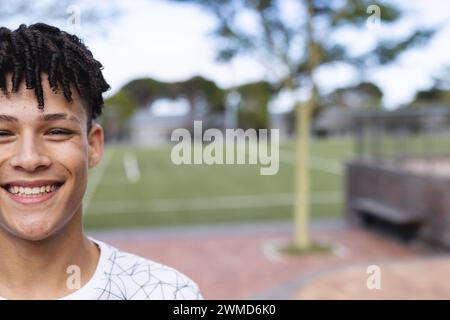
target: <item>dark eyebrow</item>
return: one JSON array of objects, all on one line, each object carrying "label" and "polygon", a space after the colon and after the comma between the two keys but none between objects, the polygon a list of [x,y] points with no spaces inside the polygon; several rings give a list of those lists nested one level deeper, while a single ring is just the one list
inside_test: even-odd
[{"label": "dark eyebrow", "polygon": [[[66,119],[80,123],[81,123],[79,119],[77,117],[63,113],[54,113],[52,114],[45,114],[40,116],[40,120],[43,121],[49,121],[66,120]],[[0,114],[0,121],[9,122],[16,122],[19,120],[15,117],[3,114]]]},{"label": "dark eyebrow", "polygon": [[40,119],[43,121],[49,121],[66,120],[66,119],[80,123],[79,119],[72,115],[68,116],[68,114],[62,113],[55,113],[51,114],[45,114],[40,116]]},{"label": "dark eyebrow", "polygon": [[18,120],[18,119],[12,116],[1,114],[0,115],[0,121],[11,122],[17,122]]}]

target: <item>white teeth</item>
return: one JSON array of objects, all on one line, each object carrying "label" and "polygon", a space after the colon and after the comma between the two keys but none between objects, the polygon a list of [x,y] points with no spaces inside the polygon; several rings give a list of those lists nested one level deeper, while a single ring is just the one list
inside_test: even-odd
[{"label": "white teeth", "polygon": [[53,192],[58,187],[55,185],[44,185],[46,186],[37,187],[29,188],[31,187],[13,186],[9,186],[8,191],[13,194],[17,194],[21,196],[35,196],[44,195],[42,194]]}]

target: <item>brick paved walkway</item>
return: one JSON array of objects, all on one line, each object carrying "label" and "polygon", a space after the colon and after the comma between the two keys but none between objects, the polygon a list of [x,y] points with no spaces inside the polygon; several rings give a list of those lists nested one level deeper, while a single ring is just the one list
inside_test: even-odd
[{"label": "brick paved walkway", "polygon": [[369,290],[366,285],[368,275],[366,273],[366,266],[362,265],[350,266],[324,274],[312,279],[302,287],[297,289],[298,290],[294,297],[296,299],[450,299],[450,281],[448,277],[450,273],[450,257],[422,257],[407,261],[397,261],[381,263],[379,265],[381,272],[380,290]]},{"label": "brick paved walkway", "polygon": [[[313,253],[299,257],[281,256],[275,249],[279,243],[286,243],[292,238],[292,229],[289,223],[275,223],[211,226],[140,230],[97,232],[87,232],[91,235],[125,250],[174,267],[191,277],[198,283],[206,299],[258,299],[327,298],[381,298],[402,297],[406,298],[427,297],[448,298],[450,291],[442,286],[436,288],[436,277],[449,275],[448,260],[447,256],[428,253],[418,245],[403,244],[391,238],[349,226],[337,221],[315,223],[312,227],[312,236],[315,241],[332,244],[333,251],[325,253]],[[382,272],[382,291],[375,293],[366,288],[366,267],[373,264],[380,265]],[[432,287],[427,295],[423,291],[425,287]],[[425,277],[426,274],[434,274],[434,277]],[[403,275],[399,281],[398,275]]]}]

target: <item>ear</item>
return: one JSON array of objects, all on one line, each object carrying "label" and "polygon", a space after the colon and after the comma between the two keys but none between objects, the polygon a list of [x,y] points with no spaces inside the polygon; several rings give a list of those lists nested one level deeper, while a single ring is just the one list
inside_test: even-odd
[{"label": "ear", "polygon": [[104,139],[103,129],[100,125],[96,123],[92,123],[91,129],[88,135],[88,142],[89,146],[88,153],[88,163],[90,169],[94,167],[101,161],[103,154],[104,146],[103,137]]}]

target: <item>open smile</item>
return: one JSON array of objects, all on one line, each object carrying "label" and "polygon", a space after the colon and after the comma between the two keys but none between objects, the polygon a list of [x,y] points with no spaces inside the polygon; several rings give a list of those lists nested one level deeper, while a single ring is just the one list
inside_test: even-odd
[{"label": "open smile", "polygon": [[64,183],[64,182],[45,180],[47,181],[18,181],[12,182],[2,185],[2,187],[6,192],[10,198],[17,202],[24,204],[40,203],[48,200],[53,197]]}]

